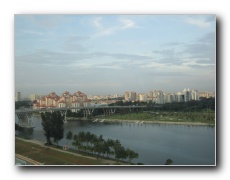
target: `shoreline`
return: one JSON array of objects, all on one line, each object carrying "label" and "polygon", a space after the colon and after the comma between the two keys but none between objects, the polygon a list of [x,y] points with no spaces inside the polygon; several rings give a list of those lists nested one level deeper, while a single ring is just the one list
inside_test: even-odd
[{"label": "shoreline", "polygon": [[147,121],[141,120],[138,122],[138,120],[127,120],[111,119],[105,119],[104,122],[128,122],[140,124],[165,124],[180,125],[196,125],[211,126],[215,126],[215,124],[211,124],[199,122],[179,122],[163,121],[151,121],[145,120]]},{"label": "shoreline", "polygon": [[[212,124],[200,122],[188,122],[180,121],[182,122],[168,121],[157,121],[153,120],[155,121],[147,120],[129,120],[113,119],[100,118],[96,118],[92,119],[88,119],[90,121],[95,121],[97,119],[99,120],[95,122],[102,122],[100,121],[107,122],[125,122],[141,124],[162,124],[179,125],[187,125],[204,126],[215,126],[215,124]],[[69,121],[82,120],[84,120],[82,121],[87,120],[87,119],[77,118],[73,117],[69,117],[65,120]]]}]

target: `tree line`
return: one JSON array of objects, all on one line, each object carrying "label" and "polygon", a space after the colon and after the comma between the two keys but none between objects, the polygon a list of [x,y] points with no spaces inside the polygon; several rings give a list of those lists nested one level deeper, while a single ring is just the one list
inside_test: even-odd
[{"label": "tree line", "polygon": [[138,101],[128,102],[118,101],[114,103],[109,105],[110,106],[146,106],[146,109],[141,109],[138,111],[142,110],[147,111],[145,110],[164,111],[168,111],[181,112],[179,111],[188,112],[201,112],[209,110],[210,111],[215,111],[215,98],[200,98],[200,100],[193,100],[185,102],[176,102],[161,104],[154,104],[156,103],[152,101],[146,102],[142,102]]},{"label": "tree line", "polygon": [[123,159],[123,160],[128,159],[129,163],[131,163],[131,159],[138,158],[138,153],[137,153],[132,150],[128,148],[124,148],[121,144],[119,140],[117,140],[109,139],[105,140],[102,135],[98,136],[89,132],[80,132],[77,134],[73,134],[70,130],[66,135],[66,139],[71,140],[73,140],[72,144],[75,148],[76,149],[82,152],[91,153],[89,154],[97,155],[97,157],[101,156],[105,157],[105,155],[108,157],[114,156],[117,161]]}]

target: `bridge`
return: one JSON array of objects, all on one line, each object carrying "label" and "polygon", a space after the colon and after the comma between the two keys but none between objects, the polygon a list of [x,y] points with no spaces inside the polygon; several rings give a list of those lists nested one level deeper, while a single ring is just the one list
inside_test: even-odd
[{"label": "bridge", "polygon": [[104,117],[105,116],[113,115],[116,111],[118,109],[129,109],[130,111],[130,112],[135,109],[147,108],[145,107],[147,106],[92,106],[88,107],[73,107],[59,108],[55,108],[37,109],[31,109],[15,110],[15,115],[18,117],[19,121],[18,125],[23,128],[27,128],[27,129],[31,130],[35,127],[33,127],[33,122],[32,117],[34,113],[49,112],[60,111],[61,113],[64,117],[64,122],[66,122],[66,114],[68,110],[72,110],[72,111],[76,112],[80,110],[83,110],[84,117],[83,118],[85,119],[94,112],[95,109],[102,109],[104,113]]}]

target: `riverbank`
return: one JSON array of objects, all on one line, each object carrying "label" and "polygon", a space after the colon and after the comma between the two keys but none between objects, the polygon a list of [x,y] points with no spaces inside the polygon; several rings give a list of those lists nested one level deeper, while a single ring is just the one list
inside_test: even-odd
[{"label": "riverbank", "polygon": [[211,126],[215,126],[215,124],[206,123],[198,122],[185,122],[181,121],[180,123],[180,121],[176,122],[170,121],[149,121],[151,120],[143,121],[131,120],[127,120],[111,119],[104,119],[104,122],[127,122],[141,124],[165,124],[180,125],[195,125],[208,126],[206,125]]},{"label": "riverbank", "polygon": [[[87,119],[94,122],[101,122],[106,123],[106,122],[110,123],[115,122],[125,122],[129,123],[146,124],[163,124],[180,125],[186,125],[203,126],[215,126],[215,124],[211,123],[198,122],[180,121],[174,122],[176,121],[156,120],[138,120],[130,119],[128,120],[114,119],[100,118],[102,119],[96,118],[92,119]],[[67,121],[84,120],[88,120],[86,119],[80,118],[69,117],[68,116]]]},{"label": "riverbank", "polygon": [[36,164],[32,163],[32,165],[65,165],[84,166],[91,165],[95,166],[99,165],[130,165],[127,163],[123,162],[104,158],[100,157],[98,158],[96,157],[83,155],[79,153],[73,152],[70,150],[64,150],[62,149],[44,145],[45,143],[40,141],[34,140],[35,139],[30,140],[17,137],[15,139],[15,153],[17,158],[22,157],[19,159],[26,160],[26,159],[31,162],[36,162]]}]

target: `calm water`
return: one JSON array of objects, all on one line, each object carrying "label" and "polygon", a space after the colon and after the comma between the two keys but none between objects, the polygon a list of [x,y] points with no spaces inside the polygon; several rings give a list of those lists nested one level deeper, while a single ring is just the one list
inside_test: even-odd
[{"label": "calm water", "polygon": [[[130,148],[139,154],[139,158],[133,160],[134,163],[143,163],[146,165],[164,165],[165,161],[170,158],[173,162],[174,165],[215,165],[215,127],[205,126],[170,125],[142,124],[122,122],[124,123],[105,123],[86,121],[70,121],[64,124],[65,130],[65,134],[70,131],[77,135],[80,131],[88,131],[97,135],[103,135],[103,138],[119,139],[122,145],[126,148]],[[34,120],[35,129],[32,135],[19,134],[22,136],[26,136],[29,138],[36,139],[42,141],[46,141],[41,124],[41,118],[35,115]],[[64,145],[67,141],[64,137],[59,144]],[[70,141],[68,145],[71,145]]]}]

